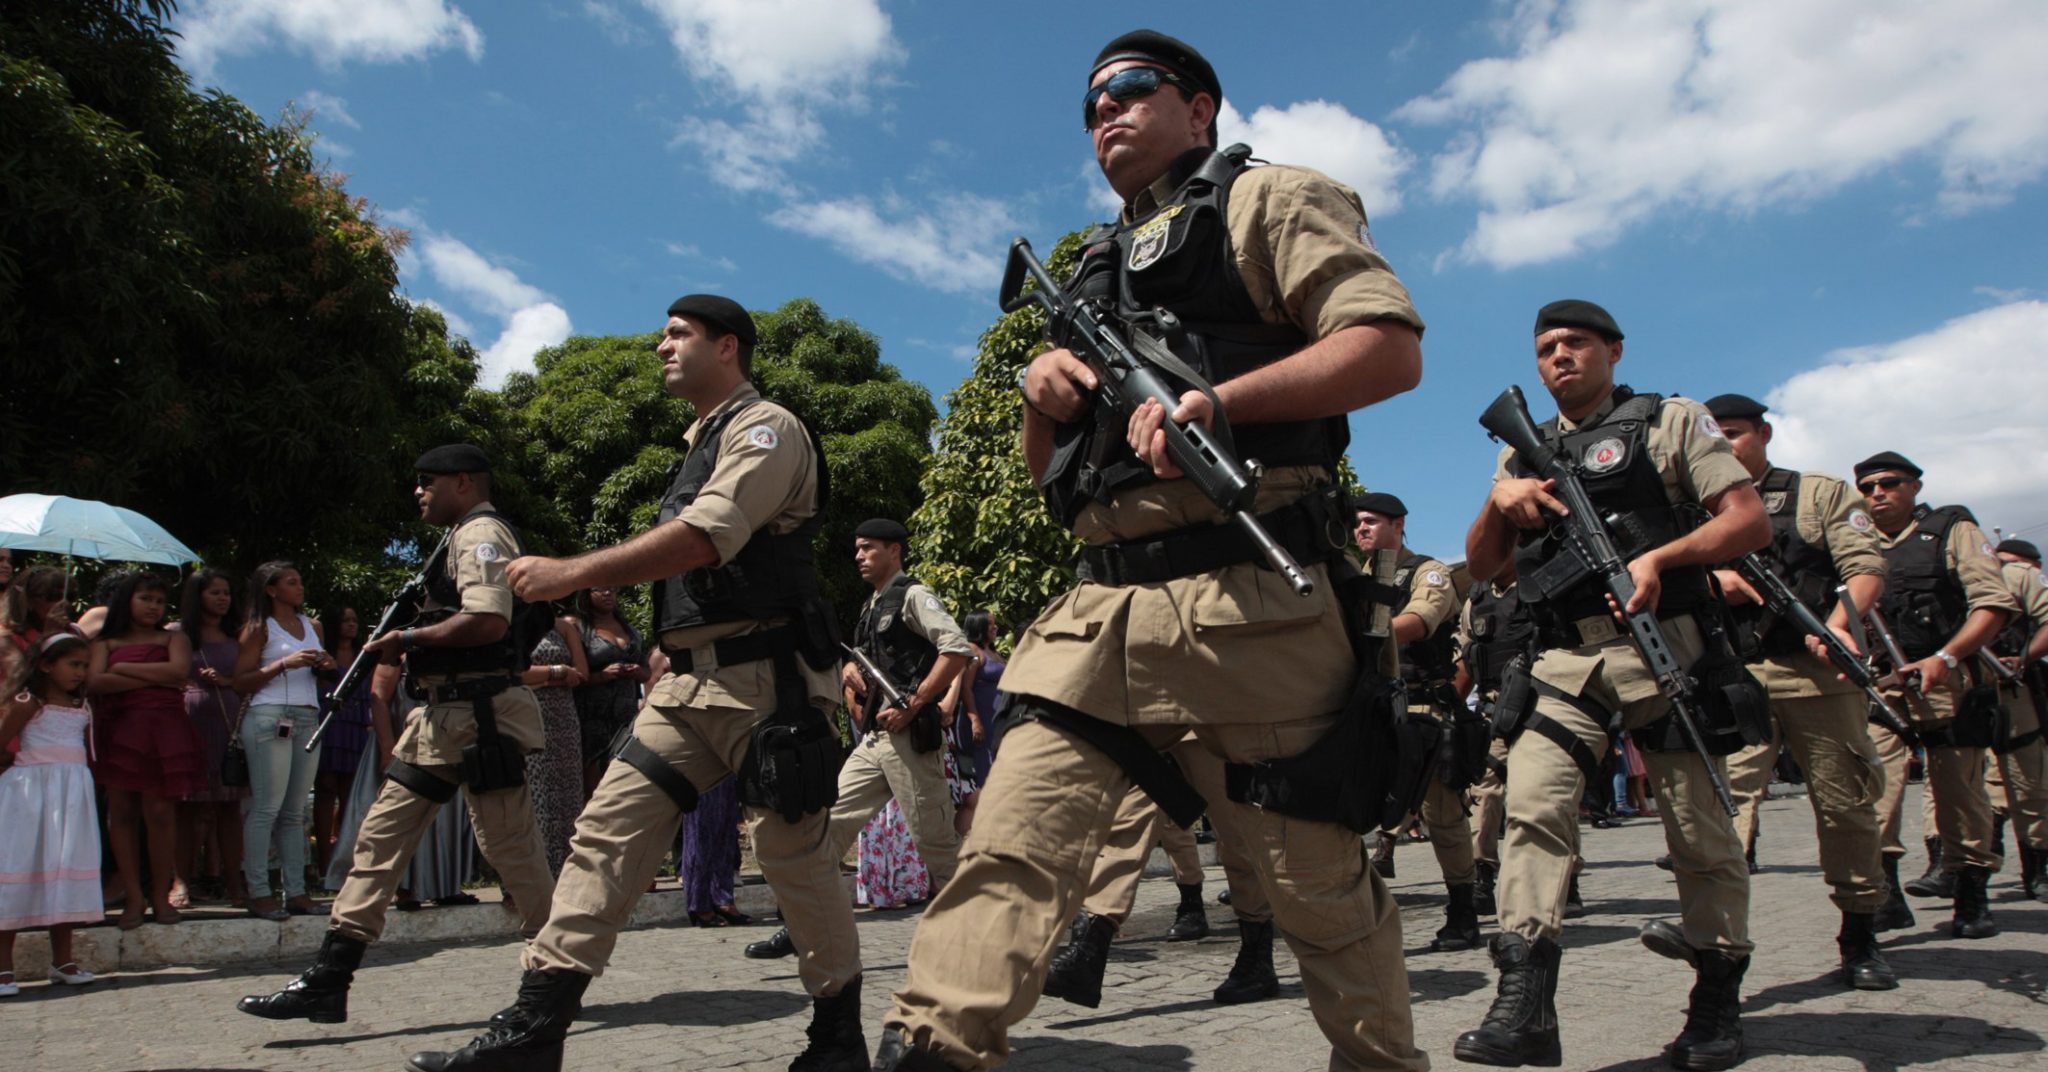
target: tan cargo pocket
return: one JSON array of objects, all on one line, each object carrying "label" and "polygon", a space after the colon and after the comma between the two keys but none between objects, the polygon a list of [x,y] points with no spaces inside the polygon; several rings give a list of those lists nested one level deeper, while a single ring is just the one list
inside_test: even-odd
[{"label": "tan cargo pocket", "polygon": [[1196,631],[1229,630],[1231,635],[1253,635],[1321,619],[1332,606],[1327,576],[1320,578],[1314,592],[1305,597],[1297,595],[1277,572],[1249,564],[1224,569],[1198,582],[1189,616]]}]

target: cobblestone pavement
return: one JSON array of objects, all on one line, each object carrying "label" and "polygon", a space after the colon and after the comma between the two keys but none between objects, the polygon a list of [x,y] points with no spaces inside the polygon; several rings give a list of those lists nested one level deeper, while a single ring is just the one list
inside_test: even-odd
[{"label": "cobblestone pavement", "polygon": [[[1744,989],[1750,1070],[2038,1069],[2047,1066],[2048,906],[2017,901],[2016,858],[1991,886],[2001,936],[1971,943],[1946,936],[1947,903],[1916,901],[1920,926],[1888,937],[1887,952],[1906,984],[1888,994],[1845,991],[1834,978],[1837,916],[1818,877],[1810,812],[1803,797],[1767,802],[1751,926],[1759,948]],[[271,965],[124,974],[79,990],[26,984],[20,997],[0,1002],[0,1049],[10,1068],[66,1070],[195,1069],[294,1072],[398,1068],[409,1051],[458,1046],[513,996],[518,968],[512,943],[373,949],[352,996],[350,1024],[270,1023],[234,1013],[235,998],[282,984],[288,972]],[[1208,993],[1227,971],[1237,946],[1226,908],[1211,906],[1218,933],[1192,944],[1164,943],[1176,896],[1170,880],[1146,881],[1137,912],[1115,946],[1102,1008],[1087,1011],[1055,1001],[1041,1003],[1014,1035],[1014,1068],[1281,1070],[1324,1068],[1327,1051],[1309,1016],[1291,957],[1280,951],[1282,997],[1231,1009],[1211,1004]],[[696,930],[684,926],[625,934],[611,969],[593,986],[568,1051],[573,1069],[783,1069],[799,1046],[809,1009],[787,961],[746,961],[739,949],[766,929]],[[1672,882],[1648,863],[1662,848],[1661,826],[1639,819],[1615,830],[1587,830],[1584,892],[1591,914],[1568,925],[1559,998],[1567,1069],[1629,1070],[1661,1067],[1660,1050],[1679,1027],[1691,973],[1644,950],[1633,938],[1640,920],[1676,911]],[[1442,914],[1437,872],[1426,844],[1402,846],[1396,860],[1418,1036],[1438,1068],[1463,1067],[1449,1054],[1453,1038],[1479,1021],[1493,993],[1485,952],[1422,953]],[[901,981],[914,913],[862,914],[870,1045],[886,994]],[[1208,890],[1221,890],[1220,873],[1210,870]],[[1917,852],[1906,860],[1909,875],[1923,864]]]}]

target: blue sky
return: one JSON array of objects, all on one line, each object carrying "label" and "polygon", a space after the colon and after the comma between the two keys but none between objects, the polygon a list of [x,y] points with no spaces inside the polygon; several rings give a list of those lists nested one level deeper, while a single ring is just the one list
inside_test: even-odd
[{"label": "blue sky", "polygon": [[1423,386],[1354,417],[1353,461],[1366,481],[1409,502],[1411,544],[1456,558],[1495,454],[1475,419],[1500,388],[1519,381],[1547,415],[1528,340],[1534,309],[1555,297],[1585,297],[1609,307],[1628,335],[1620,377],[1638,388],[1700,397],[1736,390],[1771,401],[1779,424],[1774,460],[1841,473],[1876,449],[1901,449],[1927,469],[1928,499],[1968,502],[1986,524],[2048,539],[2048,264],[2040,250],[2048,231],[2048,17],[2036,0],[1567,0],[1292,3],[1250,20],[1243,5],[1194,0],[1138,18],[1127,5],[935,3],[930,0],[186,0],[177,24],[187,70],[272,116],[290,104],[312,112],[325,155],[385,221],[412,230],[403,279],[409,295],[444,308],[500,376],[566,335],[652,331],[678,293],[712,289],[761,309],[804,295],[876,332],[888,360],[941,397],[967,375],[1013,233],[1040,245],[1114,212],[1077,115],[1089,62],[1104,41],[1142,23],[1188,39],[1214,62],[1225,88],[1224,140],[1247,140],[1264,158],[1321,168],[1360,190],[1378,246],[1393,260],[1428,323]]}]

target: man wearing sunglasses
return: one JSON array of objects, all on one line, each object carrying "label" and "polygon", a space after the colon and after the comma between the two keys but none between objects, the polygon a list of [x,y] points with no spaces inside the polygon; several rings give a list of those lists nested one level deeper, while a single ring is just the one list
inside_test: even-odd
[{"label": "man wearing sunglasses", "polygon": [[[1861,690],[1840,677],[1818,646],[1788,620],[1767,613],[1762,595],[1735,569],[1717,569],[1716,576],[1753,671],[1768,690],[1774,731],[1769,739],[1728,757],[1728,782],[1741,813],[1736,818],[1737,837],[1753,852],[1757,815],[1781,745],[1788,747],[1806,777],[1818,835],[1821,869],[1842,919],[1837,939],[1844,983],[1859,990],[1895,989],[1896,975],[1879,952],[1880,909],[1912,919],[1896,886],[1896,857],[1881,859],[1876,802],[1884,788],[1884,772],[1868,730],[1868,702]],[[1723,394],[1705,402],[1739,460],[1754,479],[1772,523],[1774,542],[1757,556],[1854,651],[1860,647],[1835,588],[1846,584],[1858,608],[1875,605],[1885,590],[1886,565],[1874,522],[1856,492],[1837,476],[1777,468],[1766,455],[1774,432],[1763,403],[1739,394]]]},{"label": "man wearing sunglasses", "polygon": [[[1311,170],[1249,164],[1249,148],[1217,150],[1216,119],[1223,95],[1214,67],[1188,44],[1144,29],[1114,39],[1088,67],[1083,114],[1098,164],[1125,206],[1117,221],[1091,232],[1068,293],[1096,303],[1140,347],[1161,346],[1214,389],[1214,403],[1183,370],[1174,412],[1149,403],[1127,421],[1096,402],[1094,373],[1063,348],[1038,355],[1024,375],[1023,450],[1056,518],[1083,539],[1081,581],[1028,627],[1005,674],[1007,732],[953,880],[930,904],[910,950],[907,979],[886,1019],[877,1069],[989,1069],[1008,1059],[1007,1030],[1032,1010],[1060,929],[1075,909],[1122,798],[1135,781],[1174,815],[1195,807],[1186,778],[1157,755],[1192,730],[1200,747],[1232,766],[1304,754],[1337,725],[1356,667],[1326,564],[1343,553],[1344,508],[1334,475],[1348,440],[1348,412],[1414,388],[1420,376],[1420,318],[1386,261],[1369,244],[1365,214],[1354,192]],[[1414,1047],[1397,907],[1350,829],[1232,802],[1219,785],[1200,794],[1223,829],[1236,829],[1270,897],[1274,923],[1295,953],[1315,1017],[1331,1045],[1330,1068],[1423,1069],[1427,1059]],[[1256,506],[1316,584],[1300,597],[1166,456],[1161,424],[1227,417],[1240,456],[1264,463]]]},{"label": "man wearing sunglasses", "polygon": [[[1922,470],[1901,454],[1885,450],[1855,465],[1856,486],[1869,503],[1889,566],[1889,581],[1880,608],[1908,662],[1894,669],[1903,686],[1886,689],[1926,747],[1926,788],[1931,801],[1930,877],[1953,883],[1954,915],[1950,930],[1955,937],[1986,938],[1998,933],[1988,908],[1986,885],[2003,860],[1991,842],[1993,821],[1983,773],[1985,750],[1993,744],[1994,713],[1967,698],[1988,672],[1972,659],[2020,608],[2002,577],[1999,560],[1968,510],[1958,506],[1930,508],[1918,504]],[[1901,807],[1910,754],[1908,745],[1883,727],[1870,728],[1886,770],[1885,794],[1878,806],[1885,854],[1902,856]]]}]

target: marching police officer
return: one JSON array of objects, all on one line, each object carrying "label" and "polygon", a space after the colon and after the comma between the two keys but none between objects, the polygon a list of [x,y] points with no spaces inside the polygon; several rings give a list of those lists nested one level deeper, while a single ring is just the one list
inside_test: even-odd
[{"label": "marching police officer", "polygon": [[[1760,594],[1737,570],[1721,569],[1715,574],[1736,615],[1738,631],[1754,644],[1753,670],[1769,691],[1774,733],[1769,740],[1729,759],[1729,789],[1749,819],[1738,818],[1737,838],[1742,841],[1770,778],[1779,742],[1790,749],[1806,778],[1818,835],[1821,868],[1842,918],[1838,942],[1845,982],[1858,989],[1883,990],[1897,987],[1896,976],[1877,949],[1875,914],[1888,898],[1890,881],[1881,859],[1875,803],[1883,794],[1884,774],[1868,729],[1868,701],[1860,689],[1846,682],[1791,621],[1769,615]],[[1857,608],[1874,606],[1885,590],[1885,561],[1873,522],[1858,494],[1836,476],[1773,467],[1766,454],[1773,432],[1764,404],[1741,395],[1723,394],[1706,402],[1739,460],[1754,480],[1772,524],[1775,539],[1758,556],[1853,649],[1855,632],[1834,590],[1846,584]]]},{"label": "marching police officer", "polygon": [[417,1053],[409,1064],[419,1072],[557,1070],[585,989],[609,960],[619,934],[701,791],[735,775],[759,861],[801,954],[798,976],[814,1000],[807,1047],[789,1067],[795,1072],[834,1072],[868,1067],[859,1017],[860,965],[852,911],[826,840],[827,812],[843,752],[825,714],[836,705],[837,653],[811,550],[830,491],[819,441],[790,410],[761,398],[750,379],[757,327],[746,311],[730,298],[697,294],[674,302],[658,346],[666,388],[698,412],[653,528],[622,543],[566,559],[525,558],[507,570],[514,590],[533,600],[559,598],[581,588],[653,581],[654,626],[669,662],[580,816],[544,928],[526,947],[517,1002],[470,1044],[453,1053]]},{"label": "marching police officer", "polygon": [[[1189,822],[1186,785],[1157,754],[1193,729],[1204,748],[1233,765],[1299,756],[1335,729],[1356,662],[1326,564],[1341,556],[1344,509],[1334,481],[1351,410],[1412,388],[1420,375],[1419,320],[1402,285],[1370,244],[1363,211],[1351,190],[1304,168],[1248,166],[1248,149],[1216,150],[1215,119],[1223,95],[1214,68],[1187,44],[1148,30],[1114,39],[1090,67],[1083,115],[1104,175],[1126,205],[1117,223],[1094,231],[1068,292],[1105,302],[1121,331],[1166,348],[1214,387],[1215,398],[1187,389],[1172,414],[1149,402],[1126,419],[1096,397],[1096,374],[1065,349],[1039,355],[1024,376],[1023,449],[1056,517],[1083,540],[1079,582],[1028,627],[1005,674],[1007,731],[954,879],[928,907],[910,951],[907,979],[886,1019],[879,1069],[990,1068],[1007,1058],[1007,1029],[1030,1012],[1060,925],[1070,914],[1126,789],[1134,780],[1172,813]],[[1423,1069],[1427,1060],[1414,1048],[1396,906],[1350,828],[1211,799],[1240,828],[1338,1068]],[[1240,456],[1264,462],[1255,508],[1317,586],[1302,598],[1165,454],[1164,420],[1203,421],[1227,415]]]},{"label": "marching police officer", "polygon": [[[1880,606],[1907,663],[1892,667],[1894,685],[1887,690],[1924,745],[1935,836],[1929,855],[1938,849],[1940,873],[1954,878],[1953,936],[1986,939],[1998,933],[1988,908],[1986,884],[2003,861],[1992,845],[1992,816],[1983,775],[1985,750],[1993,744],[1993,713],[1965,701],[1972,683],[1983,679],[1983,666],[1962,667],[2021,609],[2002,578],[1998,559],[1968,510],[1959,506],[1929,508],[1917,504],[1923,471],[1903,455],[1886,450],[1855,464],[1854,476],[1879,531],[1890,574]],[[1882,725],[1871,728],[1887,777],[1879,814],[1885,853],[1903,855],[1898,826],[1910,748]]]},{"label": "marching police officer", "polygon": [[[1532,578],[1569,549],[1552,536],[1548,515],[1565,512],[1547,481],[1528,475],[1511,448],[1503,449],[1491,496],[1467,536],[1468,563],[1475,580],[1491,580],[1514,560],[1520,598],[1538,623],[1533,710],[1511,720],[1506,835],[1498,895],[1501,932],[1491,945],[1501,975],[1497,997],[1480,1027],[1459,1037],[1454,1050],[1461,1060],[1494,1065],[1555,1064],[1561,1060],[1555,1001],[1563,904],[1575,844],[1576,804],[1607,746],[1614,716],[1643,750],[1653,781],[1670,788],[1660,812],[1674,861],[1684,919],[1683,939],[1698,976],[1684,1029],[1665,1052],[1675,1066],[1692,1069],[1727,1069],[1742,1060],[1738,989],[1749,960],[1747,872],[1732,828],[1710,792],[1709,769],[1675,731],[1673,709],[1612,612],[1655,609],[1678,662],[1698,670],[1710,655],[1734,660],[1716,635],[1706,567],[1767,544],[1771,527],[1750,479],[1705,408],[1687,399],[1635,393],[1613,382],[1624,336],[1608,312],[1591,302],[1566,300],[1543,306],[1535,322],[1536,368],[1560,409],[1543,436],[1576,463],[1595,505],[1617,531],[1637,592],[1630,608],[1613,608],[1596,576],[1538,592]],[[1680,519],[1681,504],[1699,504],[1710,517],[1696,529]]]},{"label": "marching police officer", "polygon": [[[2048,674],[2044,674],[2041,656],[2048,653],[2048,584],[2044,584],[2038,550],[2024,540],[2004,540],[1995,549],[2005,582],[2022,609],[1994,639],[1990,647],[2019,677],[2000,687],[2011,721],[2011,733],[1986,776],[1995,814],[1995,829],[2010,819],[2021,860],[2021,884],[2025,896],[2048,902],[2048,773],[2048,743],[2043,740],[2044,707],[2048,707]],[[2002,853],[2002,837],[1994,833],[1994,846]]]},{"label": "marching police officer", "polygon": [[508,581],[508,566],[523,554],[519,535],[490,504],[491,476],[486,453],[471,444],[453,444],[430,449],[417,460],[417,501],[424,520],[450,530],[423,569],[427,589],[414,625],[373,639],[362,650],[393,662],[403,651],[410,689],[428,704],[399,739],[381,791],[361,822],[349,874],[331,909],[330,926],[313,966],[277,994],[241,998],[240,1011],[271,1019],[305,1019],[323,1024],[347,1021],[347,992],[367,947],[382,934],[386,912],[421,839],[441,806],[463,790],[480,847],[520,909],[522,933],[529,937],[541,930],[553,884],[523,774],[525,754],[543,750],[544,732],[537,699],[519,680],[532,648],[553,616],[518,599]]},{"label": "marching police officer", "polygon": [[[863,522],[855,531],[857,569],[874,590],[861,612],[854,643],[908,700],[907,709],[890,705],[881,687],[867,680],[858,667],[848,662],[843,675],[850,711],[856,712],[857,743],[840,773],[827,834],[827,850],[836,860],[844,855],[867,822],[893,798],[897,801],[915,847],[929,871],[934,893],[950,879],[957,864],[958,836],[954,826],[954,807],[942,764],[942,717],[935,703],[972,659],[972,647],[934,592],[902,571],[908,532],[900,522],[877,517]],[[761,960],[787,955],[795,950],[787,927],[765,940],[748,945],[744,954]]]},{"label": "marching police officer", "polygon": [[1435,952],[1475,948],[1481,941],[1475,897],[1476,863],[1464,792],[1482,775],[1490,733],[1454,691],[1456,634],[1461,602],[1448,565],[1409,549],[1404,542],[1406,506],[1396,495],[1373,491],[1353,499],[1356,524],[1353,535],[1361,551],[1393,550],[1399,555],[1394,583],[1406,589],[1406,600],[1392,621],[1394,637],[1400,645],[1401,672],[1412,704],[1429,708],[1444,726],[1444,749],[1419,813],[1441,869],[1447,889],[1446,919],[1428,947]]}]

